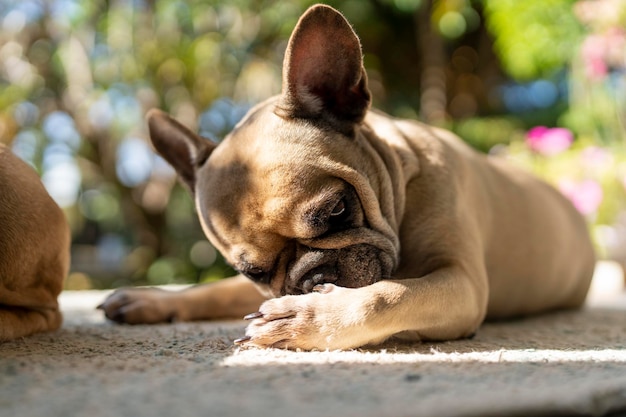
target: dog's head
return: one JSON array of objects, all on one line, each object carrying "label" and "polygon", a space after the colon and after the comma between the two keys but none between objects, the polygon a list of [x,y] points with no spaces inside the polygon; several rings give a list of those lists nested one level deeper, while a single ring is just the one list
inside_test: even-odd
[{"label": "dog's head", "polygon": [[256,106],[218,146],[196,135],[161,111],[153,110],[148,116],[151,138],[157,150],[174,166],[182,180],[192,190],[203,228],[209,239],[233,267],[259,284],[261,288],[274,296],[310,292],[316,284],[329,283],[347,287],[361,287],[390,276],[397,264],[398,244],[394,205],[384,161],[363,133],[361,125],[370,104],[370,96],[358,38],[342,15],[330,7],[318,5],[311,8],[302,16],[290,39],[283,68],[284,81],[282,94]]}]

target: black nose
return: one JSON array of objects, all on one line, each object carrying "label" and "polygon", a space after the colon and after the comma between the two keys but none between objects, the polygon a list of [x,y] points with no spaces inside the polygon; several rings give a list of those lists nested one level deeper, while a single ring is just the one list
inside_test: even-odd
[{"label": "black nose", "polygon": [[264,271],[263,269],[256,267],[250,267],[240,272],[253,281],[258,283],[267,284],[270,282],[271,274],[269,271]]}]

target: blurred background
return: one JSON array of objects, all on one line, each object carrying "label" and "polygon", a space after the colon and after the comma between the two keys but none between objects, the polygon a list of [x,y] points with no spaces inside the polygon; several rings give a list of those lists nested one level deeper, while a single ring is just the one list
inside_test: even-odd
[{"label": "blurred background", "polygon": [[[288,38],[300,14],[314,2],[301,0],[0,0],[0,140],[39,172],[48,191],[68,215],[73,231],[72,270],[65,287],[72,289],[199,282],[218,279],[232,273],[213,247],[205,240],[187,192],[177,184],[174,172],[151,150],[143,117],[149,108],[160,107],[211,140],[219,141],[253,104],[280,91],[282,58]],[[626,263],[626,133],[626,0],[339,0],[326,2],[344,12],[361,38],[375,106],[396,116],[416,118],[451,129],[480,151],[499,155],[538,173],[561,189],[587,218],[601,257]]]}]

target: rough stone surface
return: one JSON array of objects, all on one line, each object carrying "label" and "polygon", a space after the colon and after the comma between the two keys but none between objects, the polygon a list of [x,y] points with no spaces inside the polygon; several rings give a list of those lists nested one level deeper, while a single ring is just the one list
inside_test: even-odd
[{"label": "rough stone surface", "polygon": [[231,342],[244,334],[245,322],[204,322],[146,326],[121,326],[107,322],[94,308],[105,296],[105,292],[65,292],[61,298],[66,322],[60,331],[0,344],[0,416],[59,417],[86,415],[93,417],[146,416],[234,416],[310,417],[330,416],[508,416],[599,415],[626,410],[626,295],[619,293],[590,300],[588,307],[580,311],[561,312],[516,321],[485,324],[474,339],[441,343],[403,344],[389,342],[382,347],[336,352],[302,352],[237,348]]}]

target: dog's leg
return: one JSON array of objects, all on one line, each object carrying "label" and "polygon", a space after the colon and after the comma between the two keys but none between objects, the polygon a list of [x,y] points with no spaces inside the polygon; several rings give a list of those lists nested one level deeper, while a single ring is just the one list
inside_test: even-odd
[{"label": "dog's leg", "polygon": [[485,316],[487,303],[485,288],[479,287],[486,284],[486,277],[471,276],[461,267],[448,267],[436,271],[422,278],[414,279],[380,281],[369,286],[353,289],[326,284],[317,287],[316,292],[304,295],[282,297],[266,301],[261,307],[259,313],[251,315],[253,319],[246,332],[245,342],[258,346],[269,346],[296,349],[347,349],[381,342],[395,334],[402,333],[403,338],[410,337],[417,340],[446,340],[468,337],[476,331]]},{"label": "dog's leg", "polygon": [[[66,275],[69,263],[69,256],[60,256],[51,262],[48,258],[38,263],[32,262],[29,257],[17,255],[10,259],[20,268],[17,272],[13,269],[14,275],[0,274],[4,278],[0,284],[0,341],[5,341],[37,333],[57,330],[62,325],[62,315],[59,309],[57,298],[62,289],[63,279]],[[61,248],[69,248],[69,232],[66,239]],[[37,277],[34,279],[20,279],[16,277]],[[30,253],[25,249],[21,254]],[[55,240],[54,244],[59,244]]]},{"label": "dog's leg", "polygon": [[104,310],[106,317],[116,322],[134,324],[200,320],[224,318],[241,318],[245,315],[257,310],[261,304],[266,298],[260,294],[254,283],[244,276],[240,275],[213,283],[194,286],[181,291],[168,291],[155,288],[126,288],[117,290],[106,299],[98,308]]},{"label": "dog's leg", "polygon": [[30,335],[38,332],[53,331],[58,329],[62,322],[62,316],[59,310],[54,308],[44,309],[33,309],[18,307],[4,306],[0,306],[0,341],[5,341]]}]

